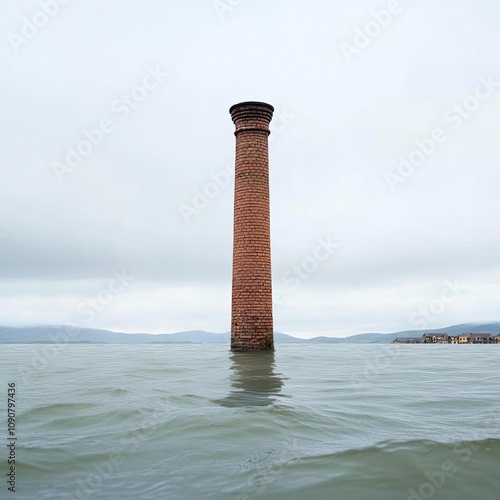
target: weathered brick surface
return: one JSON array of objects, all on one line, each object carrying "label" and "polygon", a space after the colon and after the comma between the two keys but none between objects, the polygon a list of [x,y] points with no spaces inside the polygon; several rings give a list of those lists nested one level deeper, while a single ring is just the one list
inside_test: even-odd
[{"label": "weathered brick surface", "polygon": [[235,125],[236,147],[234,215],[234,234],[232,290],[231,348],[235,350],[262,350],[274,348],[273,329],[271,265],[270,230],[269,168],[268,147],[269,126],[274,110],[269,104],[254,102],[244,102],[231,107],[230,114]]}]

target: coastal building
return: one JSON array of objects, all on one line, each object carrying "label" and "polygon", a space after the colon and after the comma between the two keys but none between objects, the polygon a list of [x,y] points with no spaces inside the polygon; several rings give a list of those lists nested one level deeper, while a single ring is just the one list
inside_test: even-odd
[{"label": "coastal building", "polygon": [[485,344],[492,343],[491,333],[471,333],[470,336],[470,343],[479,344]]},{"label": "coastal building", "polygon": [[393,340],[393,343],[408,344],[416,344],[418,343],[433,344],[500,344],[500,334],[494,336],[490,333],[464,333],[457,335],[450,335],[443,333],[426,333],[420,338],[400,337]]},{"label": "coastal building", "polygon": [[425,343],[448,343],[448,336],[447,334],[437,333],[428,333],[423,335],[422,339],[424,344]]}]

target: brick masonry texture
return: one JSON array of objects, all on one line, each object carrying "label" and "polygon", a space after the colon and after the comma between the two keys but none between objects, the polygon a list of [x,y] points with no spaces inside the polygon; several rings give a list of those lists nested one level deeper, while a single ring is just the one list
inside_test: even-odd
[{"label": "brick masonry texture", "polygon": [[265,350],[274,348],[273,329],[271,265],[268,137],[270,133],[269,126],[275,109],[271,105],[258,102],[245,102],[231,106],[230,113],[235,126],[236,146],[235,179],[233,260],[232,289],[231,346],[232,350]]}]

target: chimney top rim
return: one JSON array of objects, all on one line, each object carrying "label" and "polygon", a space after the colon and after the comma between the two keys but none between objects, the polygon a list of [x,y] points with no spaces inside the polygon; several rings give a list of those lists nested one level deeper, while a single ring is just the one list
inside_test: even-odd
[{"label": "chimney top rim", "polygon": [[271,105],[267,103],[258,101],[245,101],[233,105],[229,110],[230,114],[234,114],[233,113],[237,108],[247,106],[258,107],[262,108],[267,108],[269,111],[274,112],[274,107]]}]

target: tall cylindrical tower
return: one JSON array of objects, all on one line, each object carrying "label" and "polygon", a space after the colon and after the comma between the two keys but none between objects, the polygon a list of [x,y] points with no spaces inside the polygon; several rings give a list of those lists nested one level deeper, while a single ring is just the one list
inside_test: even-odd
[{"label": "tall cylindrical tower", "polygon": [[271,105],[259,102],[244,102],[230,107],[230,114],[235,125],[236,147],[235,178],[233,260],[232,289],[231,346],[232,350],[265,350],[274,348],[273,329],[271,261],[268,137],[270,133],[269,126],[274,110]]}]

